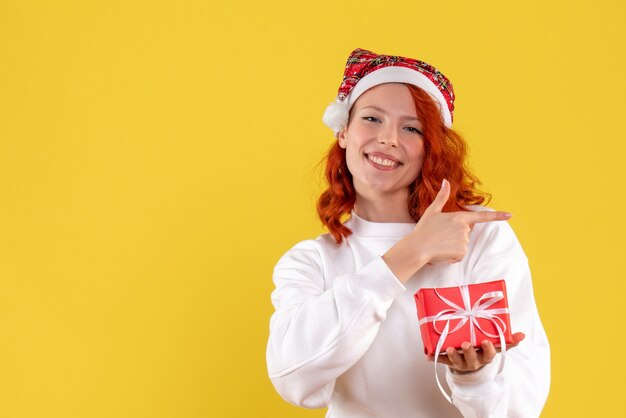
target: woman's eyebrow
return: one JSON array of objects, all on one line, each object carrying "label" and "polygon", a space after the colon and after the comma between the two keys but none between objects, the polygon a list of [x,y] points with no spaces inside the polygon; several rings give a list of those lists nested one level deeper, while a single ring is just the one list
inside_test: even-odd
[{"label": "woman's eyebrow", "polygon": [[[374,110],[386,115],[387,113],[381,108],[374,105],[368,105],[370,106],[365,106],[360,110],[364,110],[369,109]],[[419,121],[417,117],[409,115],[402,115],[401,114],[400,119],[404,120]]]}]

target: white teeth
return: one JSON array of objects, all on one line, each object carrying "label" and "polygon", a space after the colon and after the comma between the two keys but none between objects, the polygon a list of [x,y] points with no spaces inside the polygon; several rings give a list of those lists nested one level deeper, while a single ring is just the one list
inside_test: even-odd
[{"label": "white teeth", "polygon": [[396,166],[398,163],[394,161],[376,156],[372,155],[368,155],[368,158],[375,163],[380,165],[389,167]]}]

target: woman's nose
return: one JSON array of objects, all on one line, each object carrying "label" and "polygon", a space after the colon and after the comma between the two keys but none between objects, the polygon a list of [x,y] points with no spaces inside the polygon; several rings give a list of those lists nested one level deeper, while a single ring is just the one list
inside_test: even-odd
[{"label": "woman's nose", "polygon": [[378,139],[379,144],[387,145],[391,147],[398,147],[398,139],[397,135],[391,132],[384,132],[386,133],[381,133],[381,134]]}]

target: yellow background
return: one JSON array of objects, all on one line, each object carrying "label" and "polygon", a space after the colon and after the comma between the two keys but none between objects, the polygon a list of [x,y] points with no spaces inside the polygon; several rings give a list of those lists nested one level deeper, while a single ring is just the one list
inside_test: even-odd
[{"label": "yellow background", "polygon": [[0,417],[323,417],[324,411],[305,411],[282,402],[266,377],[265,346],[268,333],[272,268],[279,256],[298,241],[322,233],[313,206],[320,187],[318,161],[333,139],[321,122],[322,111],[336,94],[347,55],[355,47],[420,58],[439,67],[453,81],[458,96],[455,126],[471,144],[471,165],[494,197],[491,207],[514,212],[512,223],[531,261],[537,302],[552,346],[552,389],[543,417],[618,416],[623,409],[620,387],[624,382],[623,325],[625,250],[624,195],[625,6],[619,1],[568,2],[436,1],[283,2],[231,1],[0,1]]}]

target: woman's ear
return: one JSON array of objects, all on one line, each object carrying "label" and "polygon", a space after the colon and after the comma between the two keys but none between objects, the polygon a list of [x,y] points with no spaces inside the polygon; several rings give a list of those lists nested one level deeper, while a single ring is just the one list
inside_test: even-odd
[{"label": "woman's ear", "polygon": [[338,133],[337,137],[338,143],[341,148],[344,149],[346,148],[346,144],[347,140],[346,135],[346,128],[344,128]]}]

